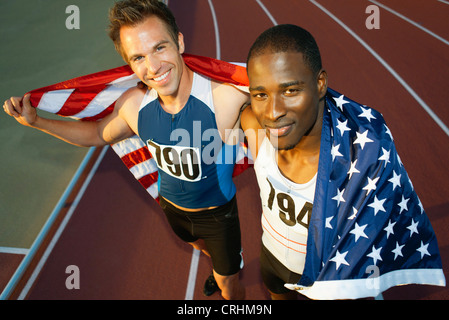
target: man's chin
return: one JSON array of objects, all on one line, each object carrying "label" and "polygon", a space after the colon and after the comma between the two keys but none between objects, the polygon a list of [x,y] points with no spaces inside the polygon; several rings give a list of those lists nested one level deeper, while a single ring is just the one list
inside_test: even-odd
[{"label": "man's chin", "polygon": [[273,146],[276,150],[281,150],[286,151],[290,150],[294,148],[296,144],[292,143],[293,144],[279,143],[278,139],[270,139],[270,141]]},{"label": "man's chin", "polygon": [[294,145],[288,145],[284,146],[275,146],[275,149],[285,151],[287,151],[292,149],[296,146]]}]

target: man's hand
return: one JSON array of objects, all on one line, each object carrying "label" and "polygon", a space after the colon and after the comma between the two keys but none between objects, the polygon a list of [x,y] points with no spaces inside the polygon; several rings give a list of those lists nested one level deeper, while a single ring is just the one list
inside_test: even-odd
[{"label": "man's hand", "polygon": [[19,97],[12,97],[4,102],[3,108],[5,112],[9,115],[13,117],[21,124],[27,126],[32,126],[36,121],[38,117],[37,114],[36,109],[31,105],[30,100],[30,94],[26,94],[23,98]]}]

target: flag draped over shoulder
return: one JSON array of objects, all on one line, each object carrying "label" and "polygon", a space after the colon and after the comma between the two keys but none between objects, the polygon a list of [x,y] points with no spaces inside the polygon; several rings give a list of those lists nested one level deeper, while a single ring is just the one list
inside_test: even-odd
[{"label": "flag draped over shoulder", "polygon": [[[115,102],[126,90],[137,85],[139,80],[128,65],[87,75],[30,91],[32,105],[39,109],[66,117],[87,121],[97,121],[112,112]],[[158,176],[156,163],[142,140],[137,135],[111,146],[134,176],[153,198],[158,199],[157,180]],[[194,71],[218,81],[228,83],[238,87],[245,87],[249,85],[245,67],[206,57],[184,54],[183,58],[188,67]],[[241,147],[237,156],[237,163],[234,170],[234,175],[241,173],[250,165]]]},{"label": "flag draped over shoulder", "polygon": [[357,103],[329,88],[326,98],[327,109],[324,113],[319,165],[313,211],[309,227],[306,259],[304,272],[299,283],[286,286],[314,299],[351,299],[376,296],[390,287],[403,284],[427,284],[445,286],[445,281],[437,242],[433,229],[403,165],[396,151],[392,136],[381,114],[370,108]]}]

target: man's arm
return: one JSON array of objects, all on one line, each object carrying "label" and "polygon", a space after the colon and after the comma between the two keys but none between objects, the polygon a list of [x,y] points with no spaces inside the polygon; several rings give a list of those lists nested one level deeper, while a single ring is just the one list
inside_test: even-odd
[{"label": "man's arm", "polygon": [[231,145],[238,142],[238,133],[236,132],[240,127],[239,123],[240,119],[239,118],[242,106],[249,102],[249,94],[238,89],[232,85],[219,83],[212,81],[213,98],[214,102],[217,125],[218,130],[223,141]]},{"label": "man's arm", "polygon": [[13,117],[22,125],[34,128],[58,138],[66,142],[79,146],[89,147],[90,146],[101,146],[114,143],[134,135],[134,133],[123,116],[124,112],[120,109],[124,108],[127,102],[126,96],[130,97],[125,93],[123,98],[118,99],[113,112],[99,121],[71,121],[48,119],[39,116],[35,108],[31,105],[29,93],[22,98],[18,97],[13,97],[4,102],[4,108],[6,113]]},{"label": "man's arm", "polygon": [[261,127],[253,113],[251,106],[252,105],[248,105],[242,112],[240,119],[241,127],[245,135],[248,142],[248,146],[251,152],[254,161],[256,160],[259,148],[263,141],[266,135],[265,130]]}]

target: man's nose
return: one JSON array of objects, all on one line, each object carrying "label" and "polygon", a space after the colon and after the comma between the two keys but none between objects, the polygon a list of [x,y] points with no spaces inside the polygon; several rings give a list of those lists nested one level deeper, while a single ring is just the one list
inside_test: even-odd
[{"label": "man's nose", "polygon": [[273,96],[269,101],[267,104],[265,112],[265,118],[270,121],[274,122],[278,120],[280,118],[285,115],[285,107],[282,101],[279,97]]},{"label": "man's nose", "polygon": [[148,70],[148,73],[152,76],[157,74],[161,66],[160,60],[157,58],[156,58],[149,55],[145,57],[145,63]]}]

